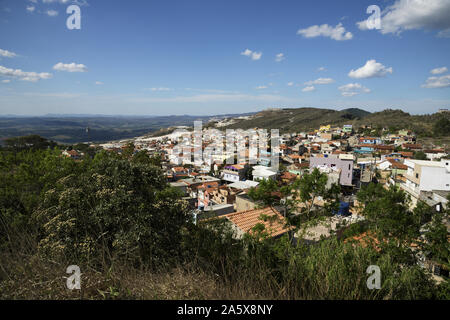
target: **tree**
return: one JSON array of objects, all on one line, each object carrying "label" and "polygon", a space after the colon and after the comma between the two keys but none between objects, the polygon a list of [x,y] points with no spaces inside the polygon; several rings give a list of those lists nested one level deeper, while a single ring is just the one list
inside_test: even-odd
[{"label": "tree", "polygon": [[57,146],[57,143],[48,140],[38,135],[30,135],[26,136],[10,138],[5,140],[5,144],[7,148],[7,150],[11,150],[15,152],[24,151],[22,150],[31,149],[35,150],[42,149],[46,149],[50,148],[51,149]]},{"label": "tree", "polygon": [[338,196],[340,192],[340,187],[334,183],[329,187],[327,187],[328,178],[326,174],[321,172],[315,167],[311,173],[305,173],[300,179],[295,181],[292,186],[294,198],[297,203],[303,203],[305,207],[303,211],[308,218],[313,211],[317,209],[316,200],[323,199],[325,211],[331,213],[332,209],[335,209],[338,202]]},{"label": "tree", "polygon": [[277,182],[272,179],[264,179],[259,181],[259,186],[250,188],[248,195],[252,200],[257,201],[262,203],[264,207],[269,206],[273,206],[279,204],[280,200],[280,196],[279,193],[280,189]]},{"label": "tree", "polygon": [[450,268],[450,244],[448,241],[448,235],[447,228],[443,222],[443,216],[439,214],[435,214],[431,222],[427,225],[428,229],[424,235],[426,241],[423,248],[429,258]]},{"label": "tree", "polygon": [[181,239],[181,229],[188,223],[187,204],[181,200],[176,190],[169,187],[160,169],[154,166],[131,162],[113,154],[101,151],[80,175],[71,174],[60,179],[53,188],[46,192],[39,208],[33,215],[34,220],[41,229],[39,248],[42,253],[53,258],[64,257],[79,262],[88,262],[94,265],[107,265],[116,258],[125,259],[133,263],[141,263],[146,262],[152,265],[171,261],[179,255],[179,246]]},{"label": "tree", "polygon": [[437,136],[449,136],[450,134],[450,121],[447,117],[443,116],[441,116],[435,123],[433,127],[433,133]]},{"label": "tree", "polygon": [[426,154],[422,151],[418,151],[414,153],[414,159],[419,160],[427,160],[427,158]]}]

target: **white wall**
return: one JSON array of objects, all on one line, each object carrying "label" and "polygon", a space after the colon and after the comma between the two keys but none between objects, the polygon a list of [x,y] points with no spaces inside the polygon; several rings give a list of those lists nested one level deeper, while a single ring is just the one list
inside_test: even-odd
[{"label": "white wall", "polygon": [[445,168],[441,167],[430,167],[422,166],[422,170],[420,180],[420,185],[419,187],[421,191],[443,190],[450,191],[450,174]]}]

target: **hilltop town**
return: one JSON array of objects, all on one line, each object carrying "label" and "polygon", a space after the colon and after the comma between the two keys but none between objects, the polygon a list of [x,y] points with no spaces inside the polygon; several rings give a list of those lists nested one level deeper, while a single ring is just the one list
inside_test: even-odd
[{"label": "hilltop town", "polygon": [[[224,131],[219,129],[231,121],[224,120],[214,127],[203,128],[201,132],[201,145],[194,145],[195,132],[184,126],[163,137],[144,137],[96,146],[115,153],[130,152],[135,155],[142,152],[151,157],[159,157],[162,169],[170,185],[180,191],[187,202],[196,223],[215,217],[225,218],[230,221],[240,238],[261,222],[260,215],[286,216],[286,209],[283,205],[290,197],[274,191],[277,205],[270,207],[249,195],[268,181],[275,183],[278,187],[291,186],[316,169],[327,178],[326,188],[330,189],[333,184],[339,186],[339,207],[329,219],[293,237],[313,243],[337,233],[341,229],[365,219],[357,199],[358,191],[372,182],[386,187],[397,186],[410,197],[409,208],[414,209],[419,202],[424,202],[436,212],[441,212],[447,208],[450,191],[450,161],[447,145],[424,145],[417,142],[416,133],[406,129],[393,132],[384,127],[379,136],[373,135],[377,131],[368,126],[354,127],[350,124],[339,126],[325,125],[308,132],[286,133],[277,137],[279,148],[257,150],[252,162],[249,155],[253,139],[257,139],[258,127],[251,131],[232,131],[233,138],[242,133],[244,150],[228,149]],[[289,228],[278,222],[270,236],[275,237],[291,232]],[[300,202],[290,209],[290,214],[300,215],[305,204]],[[81,155],[75,150],[62,152],[68,157],[79,159]],[[327,201],[319,196],[313,203],[317,208],[325,206]],[[275,151],[279,164],[276,168],[270,164]],[[200,152],[200,158],[194,159],[195,152]],[[450,225],[447,219],[446,224],[449,230]]]}]

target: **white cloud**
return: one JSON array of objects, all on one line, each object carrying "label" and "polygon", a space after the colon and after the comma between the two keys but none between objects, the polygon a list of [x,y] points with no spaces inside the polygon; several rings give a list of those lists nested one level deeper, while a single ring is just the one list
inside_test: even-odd
[{"label": "white cloud", "polygon": [[301,35],[306,38],[312,38],[321,36],[330,38],[338,41],[349,40],[353,38],[352,32],[347,32],[340,22],[337,26],[333,27],[326,24],[320,25],[314,25],[304,29],[298,29],[297,34]]},{"label": "white cloud", "polygon": [[96,85],[103,85],[104,83],[100,81],[96,81],[95,84]]},{"label": "white cloud", "polygon": [[448,71],[447,67],[443,67],[439,68],[436,68],[430,71],[430,73],[436,75],[444,73]]},{"label": "white cloud", "polygon": [[330,84],[335,82],[335,80],[331,78],[318,78],[318,79],[311,81],[305,82],[305,85],[309,85],[307,86],[314,85],[319,85]]},{"label": "white cloud", "polygon": [[262,54],[262,52],[255,52],[251,50],[247,49],[245,51],[241,52],[241,55],[247,56],[251,58],[253,60],[259,60],[261,58]]},{"label": "white cloud", "polygon": [[[404,31],[417,29],[434,30],[439,30],[439,36],[445,37],[450,34],[450,1],[446,0],[396,0],[394,4],[383,10],[381,18],[381,33],[386,34],[390,33],[399,34]],[[368,30],[366,20],[356,23],[361,30]]]},{"label": "white cloud", "polygon": [[351,97],[361,93],[369,93],[372,91],[358,83],[349,83],[349,84],[341,86],[337,89],[341,91],[342,96],[349,97]]},{"label": "white cloud", "polygon": [[319,73],[321,71],[326,71],[326,68],[324,67],[319,67],[318,69]]},{"label": "white cloud", "polygon": [[10,57],[8,58],[16,57],[17,55],[16,53],[8,51],[9,50],[4,50],[0,49],[0,56],[5,57]]},{"label": "white cloud", "polygon": [[308,86],[304,88],[303,87],[302,92],[310,92],[315,90],[315,87],[313,86]]},{"label": "white cloud", "polygon": [[255,88],[259,90],[263,89],[267,89],[268,87],[269,86],[262,85]]},{"label": "white cloud", "polygon": [[288,81],[287,86],[293,87],[291,86],[294,86],[294,82],[289,82]]},{"label": "white cloud", "polygon": [[393,70],[392,67],[386,68],[383,64],[379,63],[374,60],[368,60],[364,66],[356,70],[351,70],[348,75],[349,77],[359,79],[364,78],[383,77],[387,75],[388,73],[392,74]]},{"label": "white cloud", "polygon": [[285,60],[284,54],[283,53],[279,53],[278,55],[277,53],[275,60],[276,62],[280,62],[284,60]]},{"label": "white cloud", "polygon": [[154,88],[149,88],[150,91],[156,92],[167,91],[171,91],[172,89],[164,87],[152,87]]},{"label": "white cloud", "polygon": [[29,12],[34,12],[35,10],[35,6],[31,5],[30,5],[26,7],[26,10]]},{"label": "white cloud", "polygon": [[[72,3],[81,6],[89,5],[88,4],[86,0],[43,0],[41,1],[45,4],[59,3],[60,4],[67,4],[71,2]],[[31,2],[37,3],[37,0],[35,2],[34,0]]]},{"label": "white cloud", "polygon": [[450,75],[443,75],[445,76],[435,77],[430,77],[425,81],[427,82],[421,86],[424,88],[445,88],[450,87]]},{"label": "white cloud", "polygon": [[47,10],[46,13],[48,16],[53,16],[51,17],[56,16],[58,15],[58,11],[54,10]]},{"label": "white cloud", "polygon": [[60,62],[53,66],[53,68],[54,70],[72,72],[85,72],[87,71],[87,67],[85,65],[81,64],[77,64],[73,62],[74,63],[65,64],[61,62]]},{"label": "white cloud", "polygon": [[5,83],[9,83],[12,81],[8,79],[5,79],[0,82]]},{"label": "white cloud", "polygon": [[60,92],[52,93],[43,93],[31,92],[27,92],[22,95],[36,97],[43,97],[62,98],[74,98],[82,96],[82,94],[78,93],[70,93],[64,92],[58,93]]},{"label": "white cloud", "polygon": [[7,76],[20,79],[21,80],[26,81],[35,82],[42,79],[50,79],[53,75],[49,73],[26,72],[19,69],[12,69],[1,66],[0,67],[0,76]]},{"label": "white cloud", "polygon": [[51,3],[60,2],[58,3],[65,4],[67,3],[71,0],[42,0],[43,3]]}]

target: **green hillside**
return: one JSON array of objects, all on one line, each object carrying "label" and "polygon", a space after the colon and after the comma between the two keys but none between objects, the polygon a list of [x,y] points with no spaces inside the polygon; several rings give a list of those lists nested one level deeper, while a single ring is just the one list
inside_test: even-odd
[{"label": "green hillside", "polygon": [[[388,109],[380,112],[372,113],[356,108],[347,109],[339,111],[329,109],[307,108],[299,108],[297,109],[288,109],[268,110],[258,113],[255,118],[238,121],[226,128],[239,128],[246,129],[253,128],[280,129],[281,132],[297,132],[306,131],[319,128],[320,126],[329,124],[339,126],[346,124],[351,124],[357,127],[364,125],[369,125],[375,128],[387,128],[392,130],[407,129],[414,130],[419,136],[430,137],[435,135],[435,127],[439,119],[445,119],[445,121],[450,121],[450,113],[426,115],[411,115],[400,110],[396,110]],[[449,132],[441,132],[440,135],[444,136],[448,136]]]}]

